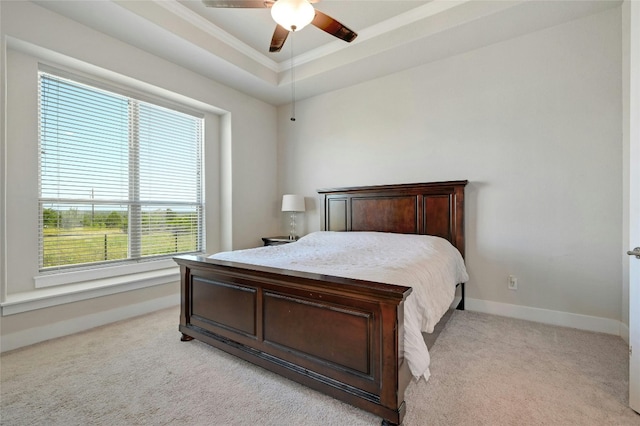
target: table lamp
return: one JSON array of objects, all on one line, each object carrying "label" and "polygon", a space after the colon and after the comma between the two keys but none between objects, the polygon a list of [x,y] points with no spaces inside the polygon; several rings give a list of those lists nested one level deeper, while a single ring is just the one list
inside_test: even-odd
[{"label": "table lamp", "polygon": [[291,212],[289,239],[292,240],[297,240],[298,236],[297,237],[295,227],[296,223],[296,212],[305,212],[305,205],[304,196],[300,195],[288,194],[284,194],[282,202],[282,212]]}]

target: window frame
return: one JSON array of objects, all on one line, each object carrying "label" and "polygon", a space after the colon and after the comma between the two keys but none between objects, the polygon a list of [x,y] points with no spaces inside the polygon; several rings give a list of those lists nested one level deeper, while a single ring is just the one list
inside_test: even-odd
[{"label": "window frame", "polygon": [[[147,274],[156,270],[166,270],[176,268],[171,257],[182,254],[203,254],[206,246],[206,233],[205,166],[205,112],[193,109],[178,103],[79,75],[40,63],[38,67],[38,92],[40,91],[41,75],[46,74],[103,91],[127,98],[135,102],[140,102],[190,115],[201,120],[200,135],[198,146],[199,178],[198,202],[193,204],[197,206],[197,246],[194,252],[177,252],[165,254],[136,257],[131,257],[131,250],[128,250],[127,258],[101,262],[95,262],[44,267],[43,260],[44,241],[43,236],[44,227],[42,217],[43,205],[52,200],[42,196],[41,166],[42,162],[41,150],[38,151],[38,209],[39,213],[38,228],[38,263],[39,275],[33,278],[37,288],[107,279],[111,277],[122,277],[132,274]],[[155,205],[155,203],[138,199],[132,201],[129,194],[126,204],[130,207],[134,206]],[[41,126],[41,99],[39,95],[37,124]],[[38,144],[41,145],[41,132],[38,131]],[[131,229],[127,229],[131,246]]]}]

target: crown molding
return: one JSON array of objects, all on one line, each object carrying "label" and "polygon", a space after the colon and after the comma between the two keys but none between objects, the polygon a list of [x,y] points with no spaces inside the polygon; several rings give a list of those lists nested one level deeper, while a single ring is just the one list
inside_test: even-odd
[{"label": "crown molding", "polygon": [[[176,16],[188,22],[208,34],[269,69],[277,73],[289,71],[293,65],[297,66],[317,60],[345,49],[349,46],[342,41],[336,40],[314,49],[279,63],[271,59],[183,5],[177,0],[151,0]],[[359,31],[358,36],[351,44],[357,44],[377,37],[423,19],[433,16],[466,3],[473,0],[434,0],[426,4]]]}]

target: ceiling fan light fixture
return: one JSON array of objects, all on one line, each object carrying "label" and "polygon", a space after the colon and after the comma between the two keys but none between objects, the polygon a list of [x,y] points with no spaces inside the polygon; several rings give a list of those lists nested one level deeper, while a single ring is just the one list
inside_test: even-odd
[{"label": "ceiling fan light fixture", "polygon": [[271,13],[272,17],[277,24],[290,31],[299,31],[311,22],[315,16],[315,10],[308,0],[276,0],[271,9]]}]

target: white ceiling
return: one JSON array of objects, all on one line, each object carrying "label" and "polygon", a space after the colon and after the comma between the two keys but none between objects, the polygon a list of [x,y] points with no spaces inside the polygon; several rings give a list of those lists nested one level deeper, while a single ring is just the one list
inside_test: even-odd
[{"label": "white ceiling", "polygon": [[[286,43],[281,52],[277,53],[268,53],[270,41],[276,26],[267,8],[259,9],[217,8],[206,7],[200,0],[177,0],[181,5],[187,8],[192,12],[203,17],[215,25],[274,61],[281,63],[291,59],[291,43]],[[357,32],[405,12],[423,5],[429,1],[425,0],[389,0],[385,1],[357,0],[325,0],[314,3],[315,8],[339,21],[344,25]],[[294,35],[294,55],[309,51],[328,43],[336,41],[334,37],[316,28],[310,26]]]},{"label": "white ceiling", "polygon": [[310,25],[288,38],[281,52],[273,54],[268,51],[275,24],[271,18],[269,9],[226,9],[205,7],[199,0],[98,0],[88,1],[42,0],[35,3],[116,38],[270,103],[278,106],[291,100],[291,65],[293,61],[296,99],[302,99],[378,77],[591,14],[619,5],[621,0],[550,0],[501,0],[495,1],[473,0],[323,0],[313,5],[359,34],[352,43],[346,43]]}]

